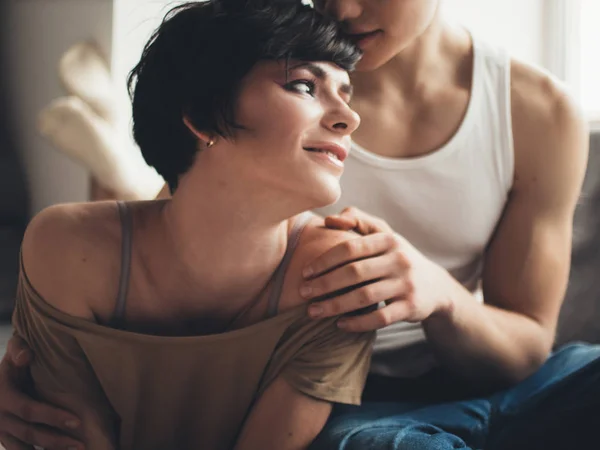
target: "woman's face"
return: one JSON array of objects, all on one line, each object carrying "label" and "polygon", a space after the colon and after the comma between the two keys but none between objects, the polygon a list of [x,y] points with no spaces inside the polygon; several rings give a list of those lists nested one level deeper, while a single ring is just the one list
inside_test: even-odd
[{"label": "woman's face", "polygon": [[287,64],[282,62],[259,62],[242,81],[235,109],[235,120],[245,129],[236,130],[232,139],[221,140],[209,151],[216,154],[220,152],[229,168],[244,181],[244,186],[256,186],[257,190],[276,194],[304,209],[310,209],[333,203],[340,195],[339,179],[343,171],[343,161],[350,150],[350,135],[359,126],[359,117],[348,105],[352,93],[348,73],[331,63],[291,61]]},{"label": "woman's face", "polygon": [[318,0],[314,3],[318,9],[342,23],[342,27],[345,32],[351,35],[364,54],[356,69],[362,71],[367,71],[376,69],[386,63],[408,46],[424,32],[434,19],[440,0]]}]

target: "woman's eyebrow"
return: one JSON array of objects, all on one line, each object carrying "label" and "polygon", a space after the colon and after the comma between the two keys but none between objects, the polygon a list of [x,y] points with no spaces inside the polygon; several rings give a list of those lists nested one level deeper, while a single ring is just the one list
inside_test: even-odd
[{"label": "woman's eyebrow", "polygon": [[[307,70],[313,74],[317,78],[323,80],[327,80],[328,76],[327,72],[320,67],[312,63],[306,62],[300,63],[288,69],[293,71],[294,69],[303,68]],[[343,83],[340,87],[340,91],[345,94],[352,96],[353,88],[351,84],[347,83]]]}]

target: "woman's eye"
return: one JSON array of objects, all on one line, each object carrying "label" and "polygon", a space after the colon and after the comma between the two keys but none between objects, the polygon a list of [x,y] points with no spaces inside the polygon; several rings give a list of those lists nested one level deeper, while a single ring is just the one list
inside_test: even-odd
[{"label": "woman's eye", "polygon": [[315,83],[310,80],[294,80],[286,85],[286,88],[292,91],[300,93],[307,94],[313,96],[315,92]]}]

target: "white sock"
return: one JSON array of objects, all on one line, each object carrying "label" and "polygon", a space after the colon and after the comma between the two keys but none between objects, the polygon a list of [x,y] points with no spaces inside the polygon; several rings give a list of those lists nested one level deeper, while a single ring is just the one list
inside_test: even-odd
[{"label": "white sock", "polygon": [[79,97],[85,102],[101,117],[112,124],[117,124],[119,120],[118,104],[115,90],[107,63],[97,47],[93,43],[83,42],[74,45],[63,55],[59,63],[59,76],[68,93]]},{"label": "white sock", "polygon": [[41,134],[50,140],[54,146],[89,170],[102,186],[115,192],[119,198],[130,200],[152,199],[158,194],[164,182],[154,169],[147,166],[138,148],[127,148],[128,140],[121,137],[107,121],[95,114],[94,110],[78,97],[64,97],[54,101],[39,114],[38,128]]}]

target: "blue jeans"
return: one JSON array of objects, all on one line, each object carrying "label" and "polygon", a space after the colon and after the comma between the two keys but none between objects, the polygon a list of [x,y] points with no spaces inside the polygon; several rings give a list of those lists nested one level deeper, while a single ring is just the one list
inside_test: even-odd
[{"label": "blue jeans", "polygon": [[436,450],[459,449],[512,450],[528,449],[563,450],[600,449],[600,346],[571,344],[555,352],[539,371],[519,384],[504,391],[478,396],[467,400],[388,402],[364,402],[362,406],[336,405],[327,425],[313,444],[310,450]]}]

